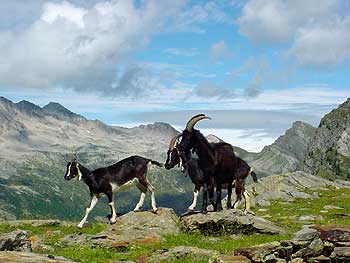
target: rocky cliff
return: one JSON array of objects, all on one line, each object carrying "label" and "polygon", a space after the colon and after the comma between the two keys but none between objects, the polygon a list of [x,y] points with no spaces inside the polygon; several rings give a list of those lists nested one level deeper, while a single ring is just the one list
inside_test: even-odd
[{"label": "rocky cliff", "polygon": [[304,163],[304,170],[317,175],[331,179],[335,179],[336,177],[340,177],[350,179],[350,97],[337,108],[333,110],[322,118],[318,128],[317,129],[314,137],[310,144]]},{"label": "rocky cliff", "polygon": [[295,171],[299,169],[306,154],[308,146],[314,135],[316,128],[306,123],[299,121],[293,123],[291,128],[287,130],[285,134],[280,136],[272,145],[267,146],[259,153],[255,155],[246,155],[246,158],[250,164],[252,166],[257,170],[259,175],[269,175]]}]

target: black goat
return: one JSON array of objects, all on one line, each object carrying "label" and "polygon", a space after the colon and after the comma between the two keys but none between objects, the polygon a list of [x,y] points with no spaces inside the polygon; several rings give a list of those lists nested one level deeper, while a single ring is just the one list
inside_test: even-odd
[{"label": "black goat", "polygon": [[[191,205],[188,209],[189,212],[193,211],[196,207],[199,193],[204,184],[204,176],[202,170],[200,169],[198,159],[191,157],[184,168],[177,149],[178,141],[181,136],[175,136],[170,142],[169,148],[167,154],[167,159],[164,166],[167,169],[171,169],[177,165],[180,165],[182,170],[185,174],[189,176],[192,182],[195,186],[194,192],[193,201]],[[238,177],[238,181],[243,183],[237,183],[239,188],[242,184],[244,188],[244,179],[250,175],[252,176],[254,181],[258,181],[256,175],[246,162],[239,157],[237,157],[237,161],[238,161],[236,170],[235,177]],[[244,190],[243,191],[243,196],[245,200],[245,206],[244,213],[253,213],[250,209],[250,197],[248,192],[241,188],[236,189],[240,191]],[[228,196],[227,201],[227,209],[231,209],[231,196]],[[237,208],[242,198],[237,198],[233,207]],[[228,185],[223,185],[222,188],[228,188]],[[212,147],[215,144],[211,143]],[[213,207],[216,205],[212,203]]]},{"label": "black goat", "polygon": [[66,180],[70,180],[75,177],[78,177],[78,180],[82,180],[88,185],[92,199],[90,205],[86,210],[85,215],[78,225],[78,227],[82,228],[89,214],[103,194],[107,195],[111,212],[110,224],[116,223],[116,217],[117,217],[114,205],[114,192],[124,190],[135,184],[141,192],[140,199],[135,208],[134,211],[139,211],[143,204],[147,190],[151,193],[151,203],[153,212],[157,211],[154,191],[154,187],[147,181],[146,175],[151,165],[162,166],[160,163],[140,156],[131,156],[120,161],[110,166],[101,168],[91,171],[84,167],[84,166],[77,162],[76,158],[69,162],[68,162],[64,178]]},{"label": "black goat", "polygon": [[[237,162],[237,158],[234,153],[232,145],[223,142],[210,145],[206,138],[200,133],[200,131],[193,128],[196,123],[202,119],[211,119],[203,114],[199,114],[191,118],[188,122],[185,130],[181,133],[182,138],[178,146],[179,153],[183,163],[185,164],[190,160],[190,156],[189,152],[195,151],[199,158],[198,162],[199,166],[203,173],[204,178],[203,193],[203,203],[202,212],[207,213],[207,193],[209,192],[210,201],[212,204],[214,186],[216,185],[217,200],[213,210],[222,210],[221,199],[221,195],[222,185],[227,185],[228,189],[228,207],[231,207],[231,202],[232,186],[233,182],[236,178],[235,174],[238,163]],[[244,193],[244,180],[239,179],[235,181],[236,185],[236,190],[237,200],[241,200]]]}]

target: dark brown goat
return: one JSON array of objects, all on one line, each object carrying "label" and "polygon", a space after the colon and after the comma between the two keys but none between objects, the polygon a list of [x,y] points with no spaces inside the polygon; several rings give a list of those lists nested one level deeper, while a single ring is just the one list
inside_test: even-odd
[{"label": "dark brown goat", "polygon": [[[175,136],[170,142],[169,148],[167,154],[167,159],[164,166],[167,169],[171,169],[177,165],[180,165],[184,173],[189,176],[192,182],[195,186],[193,197],[193,201],[187,210],[190,212],[196,208],[199,191],[203,187],[204,183],[204,178],[203,173],[199,166],[199,162],[197,158],[192,157],[186,164],[185,168],[181,162],[181,159],[177,147],[181,136]],[[235,177],[238,183],[236,190],[239,192],[243,191],[243,195],[245,202],[245,206],[244,213],[253,213],[250,209],[250,197],[248,192],[244,190],[244,182],[245,178],[251,175],[254,181],[257,181],[256,175],[253,171],[251,167],[243,160],[239,157],[237,157],[237,168],[235,173]],[[228,193],[227,202],[227,209],[231,209],[231,193]],[[242,199],[239,199],[242,195],[239,195],[234,204],[236,209]],[[223,185],[222,187],[227,189],[229,185]],[[214,142],[209,145],[214,146]],[[212,203],[213,207],[216,205]]]},{"label": "dark brown goat", "polygon": [[[178,146],[180,157],[185,165],[190,159],[190,152],[193,151],[199,156],[198,162],[199,166],[203,173],[204,180],[203,191],[203,203],[202,212],[207,213],[207,193],[211,194],[208,198],[212,199],[214,186],[216,186],[217,199],[213,210],[222,210],[221,199],[221,195],[222,185],[227,185],[228,189],[228,207],[231,207],[231,202],[232,184],[235,179],[237,200],[241,200],[245,192],[244,185],[244,179],[236,177],[235,175],[238,165],[237,157],[235,156],[232,145],[222,142],[211,145],[207,140],[200,132],[200,131],[193,128],[196,123],[202,119],[211,119],[203,114],[199,114],[191,118],[188,122],[185,130],[181,133],[182,138]],[[247,177],[249,173],[245,173],[244,177]],[[243,177],[242,173],[239,177]]]},{"label": "dark brown goat", "polygon": [[163,166],[160,163],[140,156],[131,156],[120,161],[110,166],[101,168],[91,171],[76,161],[76,158],[69,162],[68,162],[64,178],[70,180],[75,177],[78,177],[78,180],[82,180],[88,185],[92,199],[90,205],[86,210],[85,215],[78,225],[78,227],[82,228],[89,214],[95,206],[99,199],[105,194],[108,198],[111,214],[110,223],[112,224],[116,222],[116,217],[117,217],[114,205],[114,192],[123,190],[133,185],[137,186],[141,192],[140,199],[135,208],[134,211],[138,211],[142,207],[147,191],[151,192],[151,203],[153,212],[157,212],[154,190],[153,186],[147,181],[146,175],[151,165]]}]

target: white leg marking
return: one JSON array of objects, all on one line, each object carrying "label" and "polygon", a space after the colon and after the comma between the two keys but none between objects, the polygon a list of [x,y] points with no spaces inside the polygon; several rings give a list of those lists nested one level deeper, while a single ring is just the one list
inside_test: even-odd
[{"label": "white leg marking", "polygon": [[91,201],[90,206],[87,208],[86,209],[85,215],[81,221],[78,225],[79,228],[82,228],[85,222],[86,221],[89,214],[95,206],[97,204],[98,200],[99,199],[95,196],[94,195]]},{"label": "white leg marking", "polygon": [[238,209],[239,203],[240,205],[241,200],[237,200],[237,198],[233,206],[235,208],[233,209]]},{"label": "white leg marking", "polygon": [[110,202],[109,205],[111,207],[112,211],[112,216],[110,220],[111,225],[112,224],[115,223],[117,219],[116,219],[117,217],[114,205],[114,202]]},{"label": "white leg marking", "polygon": [[70,175],[71,164],[72,165],[71,163],[68,168],[68,172],[66,176],[67,177],[71,176]]},{"label": "white leg marking", "polygon": [[150,184],[148,184],[148,189],[151,193],[151,204],[153,212],[156,212],[158,210],[156,206],[156,202],[155,197],[154,187]]},{"label": "white leg marking", "polygon": [[245,214],[249,213],[254,214],[254,213],[255,212],[251,211],[251,207],[250,196],[248,192],[246,191],[244,191],[243,195],[245,199],[245,208],[244,213],[247,213]]},{"label": "white leg marking", "polygon": [[199,195],[199,191],[195,190],[197,191],[194,191],[193,196],[193,201],[191,205],[188,209],[188,210],[192,211],[196,208],[197,204],[197,200]]},{"label": "white leg marking", "polygon": [[139,211],[142,206],[143,206],[146,194],[142,192],[141,193],[140,199],[139,201],[136,206],[135,205],[134,211]]}]

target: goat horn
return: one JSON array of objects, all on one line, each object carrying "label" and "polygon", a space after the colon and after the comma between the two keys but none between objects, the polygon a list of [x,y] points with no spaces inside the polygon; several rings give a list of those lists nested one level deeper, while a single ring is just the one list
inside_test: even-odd
[{"label": "goat horn", "polygon": [[178,138],[181,137],[181,134],[174,136],[171,140],[169,146],[169,150],[173,150],[175,146],[175,144]]},{"label": "goat horn", "polygon": [[196,123],[201,120],[206,119],[210,119],[212,118],[208,117],[204,114],[199,114],[194,116],[187,122],[186,129],[186,130],[191,131]]}]

